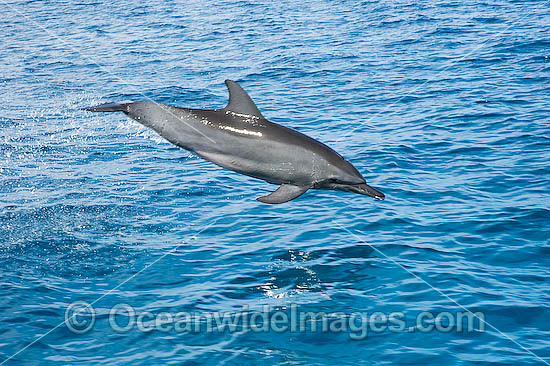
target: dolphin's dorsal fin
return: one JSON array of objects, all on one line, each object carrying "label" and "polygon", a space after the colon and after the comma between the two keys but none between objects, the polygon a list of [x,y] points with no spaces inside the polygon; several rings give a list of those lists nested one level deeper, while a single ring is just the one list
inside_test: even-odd
[{"label": "dolphin's dorsal fin", "polygon": [[226,110],[237,114],[241,114],[254,116],[260,118],[264,118],[260,112],[255,104],[250,97],[239,84],[231,80],[226,80],[225,83],[229,91],[229,102],[225,109]]},{"label": "dolphin's dorsal fin", "polygon": [[268,195],[257,198],[257,200],[263,203],[276,204],[284,203],[292,200],[300,196],[307,191],[310,187],[299,186],[288,184],[282,184],[278,189]]}]

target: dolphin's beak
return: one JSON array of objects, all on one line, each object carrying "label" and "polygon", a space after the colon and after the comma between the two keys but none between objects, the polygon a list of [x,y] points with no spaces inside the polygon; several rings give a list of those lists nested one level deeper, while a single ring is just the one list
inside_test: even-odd
[{"label": "dolphin's beak", "polygon": [[360,184],[356,185],[349,185],[345,188],[347,188],[351,191],[357,193],[367,195],[380,200],[384,200],[385,199],[385,195],[381,192],[374,188],[366,184]]}]

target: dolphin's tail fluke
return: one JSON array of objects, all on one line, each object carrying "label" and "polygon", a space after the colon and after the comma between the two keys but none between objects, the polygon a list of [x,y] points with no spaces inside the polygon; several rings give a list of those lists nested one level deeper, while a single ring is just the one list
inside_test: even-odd
[{"label": "dolphin's tail fluke", "polygon": [[88,107],[81,108],[81,110],[96,112],[128,112],[128,107],[130,103],[107,103],[99,105]]}]

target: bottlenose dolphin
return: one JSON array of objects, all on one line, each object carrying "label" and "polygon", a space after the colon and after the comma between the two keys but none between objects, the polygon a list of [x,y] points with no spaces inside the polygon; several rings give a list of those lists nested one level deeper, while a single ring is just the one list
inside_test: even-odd
[{"label": "bottlenose dolphin", "polygon": [[368,185],[363,177],[354,166],[328,146],[297,131],[269,121],[262,115],[248,94],[235,81],[225,80],[229,93],[229,102],[225,108],[209,110],[182,108],[149,101],[122,103],[109,103],[81,109],[96,112],[122,112],[146,127],[150,128],[170,142],[224,168],[281,186],[273,192],[265,196],[257,198],[259,202],[274,204],[287,202],[298,197],[310,189],[341,190],[370,196],[382,200],[386,197],[383,193]]}]

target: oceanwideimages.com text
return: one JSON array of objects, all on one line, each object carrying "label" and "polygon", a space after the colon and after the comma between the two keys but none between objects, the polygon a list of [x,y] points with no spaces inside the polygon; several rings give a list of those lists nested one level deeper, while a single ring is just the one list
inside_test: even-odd
[{"label": "oceanwideimages.com text", "polygon": [[[110,328],[116,333],[127,333],[132,331],[149,332],[199,333],[226,332],[276,332],[313,333],[318,332],[347,333],[352,340],[366,339],[370,333],[399,332],[484,332],[486,323],[484,313],[467,311],[455,312],[444,311],[440,312],[422,311],[412,317],[398,311],[386,313],[378,311],[370,312],[319,312],[301,311],[296,303],[286,307],[274,309],[267,305],[253,311],[245,306],[235,312],[163,312],[139,311],[127,304],[117,304],[110,309],[107,319]],[[72,332],[81,334],[92,331],[96,321],[96,311],[89,303],[77,302],[69,305],[65,313],[65,323]]]}]

